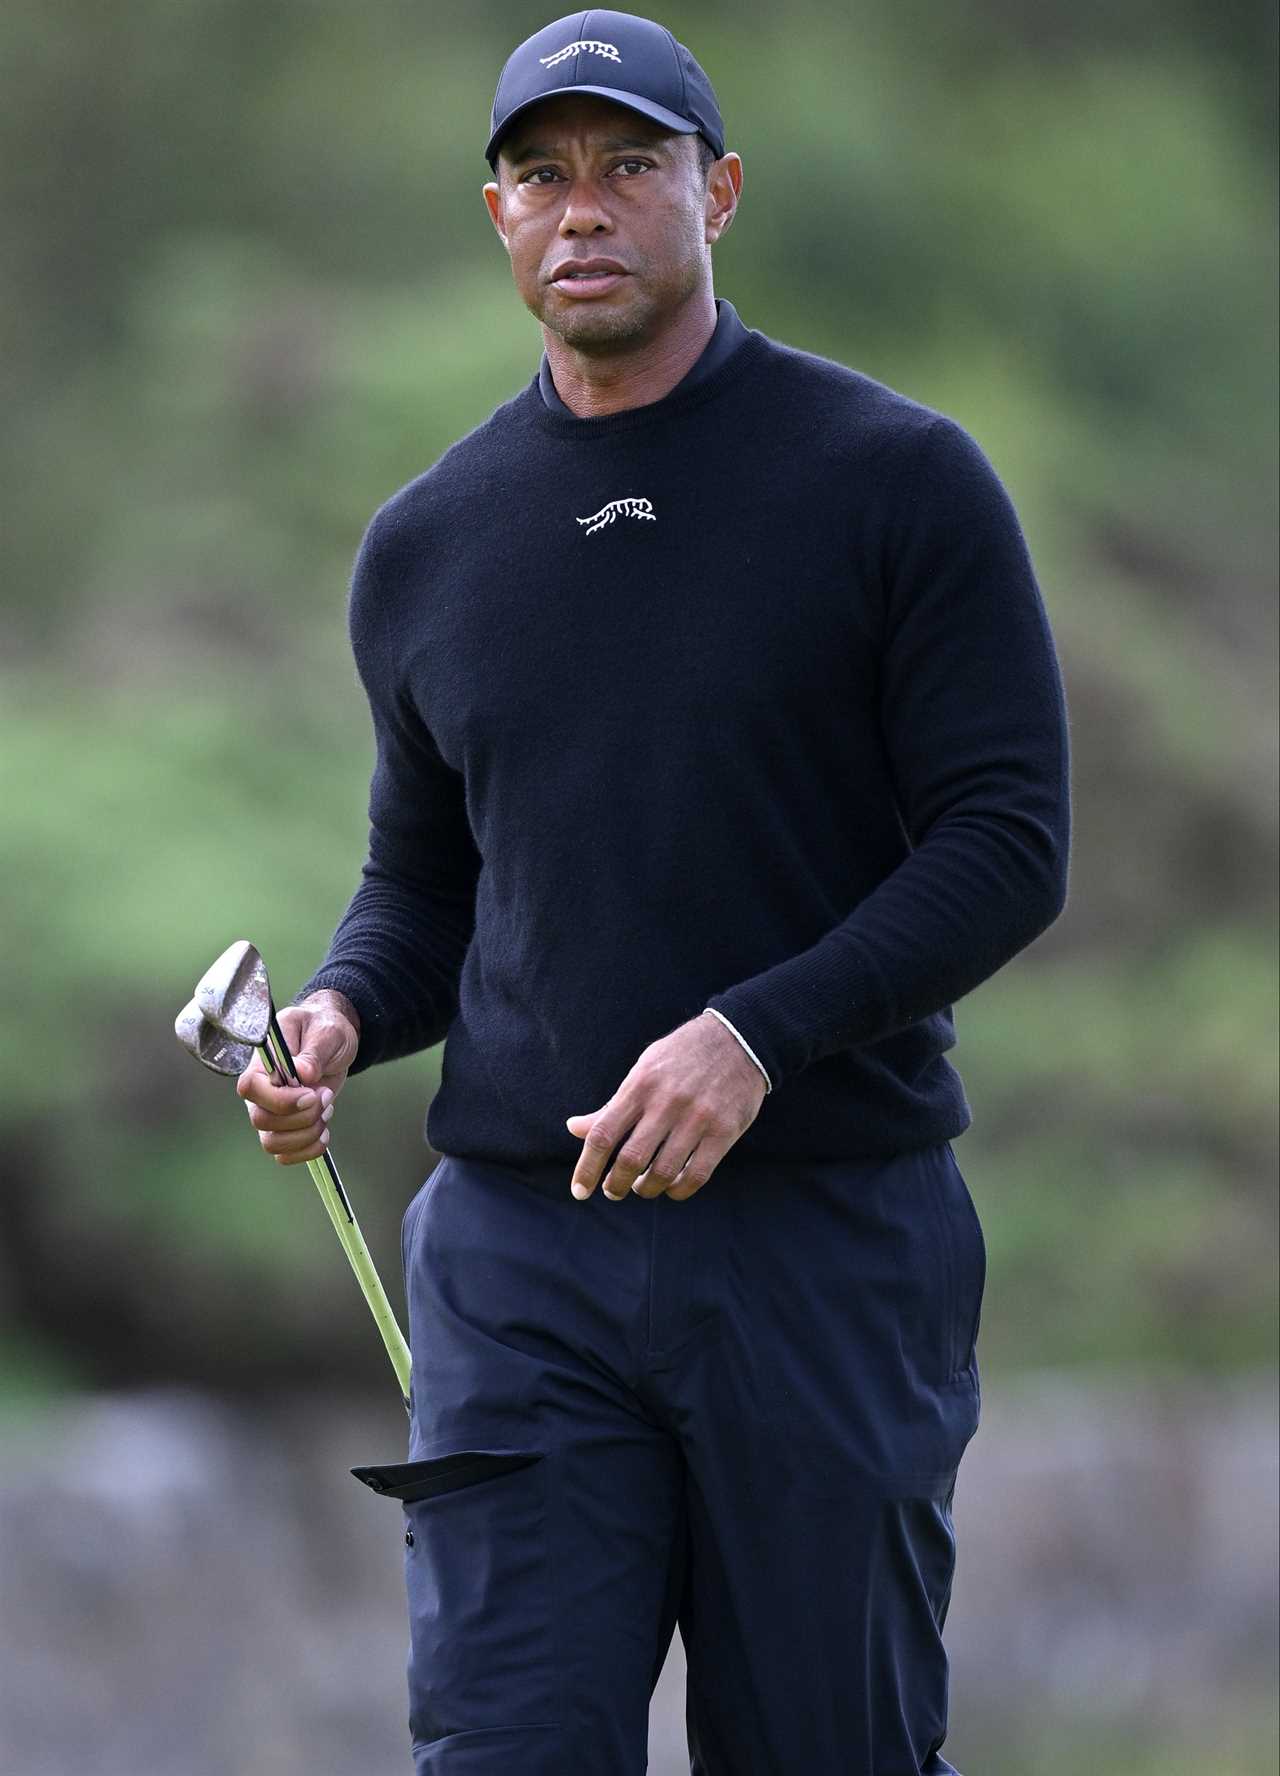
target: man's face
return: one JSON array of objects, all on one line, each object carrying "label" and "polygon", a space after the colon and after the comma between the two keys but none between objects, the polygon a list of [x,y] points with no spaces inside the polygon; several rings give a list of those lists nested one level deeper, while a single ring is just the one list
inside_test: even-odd
[{"label": "man's face", "polygon": [[[499,150],[498,181],[483,188],[490,215],[508,250],[517,291],[533,314],[575,350],[605,355],[654,336],[708,276],[709,244],[725,226],[724,206],[701,173],[694,136],[668,133],[660,125],[596,95],[568,94],[543,101],[515,123]],[[581,278],[564,274],[568,264],[606,260],[614,269]]]}]

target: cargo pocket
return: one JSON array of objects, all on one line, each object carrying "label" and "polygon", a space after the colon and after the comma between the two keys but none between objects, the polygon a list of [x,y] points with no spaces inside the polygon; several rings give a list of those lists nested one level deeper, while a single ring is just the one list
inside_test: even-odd
[{"label": "cargo pocket", "polygon": [[539,1453],[467,1451],[430,1460],[352,1469],[352,1475],[379,1494],[410,1503],[449,1492],[529,1466],[542,1459]]},{"label": "cargo pocket", "polygon": [[465,1448],[424,1460],[354,1469],[351,1473],[379,1494],[401,1501],[404,1522],[405,1572],[410,1628],[408,1672],[411,1729],[415,1750],[435,1745],[459,1734],[507,1733],[556,1727],[560,1717],[544,1459],[541,1451]]}]

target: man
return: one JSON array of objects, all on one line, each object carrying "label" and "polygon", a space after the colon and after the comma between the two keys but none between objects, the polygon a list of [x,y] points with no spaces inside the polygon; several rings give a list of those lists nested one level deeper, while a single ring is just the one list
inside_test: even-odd
[{"label": "man", "polygon": [[677,1620],[687,1652],[691,1767],[705,1776],[900,1776],[944,1773],[948,1668],[941,1637],[955,1564],[951,1504],[959,1459],[979,1420],[975,1346],[986,1265],[981,1229],[949,1143],[969,1125],[950,1007],[1047,928],[1065,903],[1069,835],[1068,730],[1054,645],[1017,520],[993,469],[961,426],[860,374],[751,332],[712,290],[711,248],[735,216],[743,180],[706,74],[663,27],[621,12],[589,11],[548,24],[507,60],[493,106],[485,203],[546,346],[538,376],[375,514],[356,558],[349,620],[377,737],[368,862],[324,964],[283,1017],[304,1086],[278,1090],[256,1069],[239,1081],[264,1148],[289,1165],[323,1151],[335,1095],[350,1072],[448,1040],[426,1134],[442,1158],[403,1220],[413,1372],[412,1462],[383,1479],[404,1501],[415,1768],[509,1776],[627,1776],[646,1767],[647,1704]]}]

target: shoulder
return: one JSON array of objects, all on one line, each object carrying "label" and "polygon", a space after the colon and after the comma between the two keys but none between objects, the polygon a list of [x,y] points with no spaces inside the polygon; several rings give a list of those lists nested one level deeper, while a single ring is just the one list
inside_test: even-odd
[{"label": "shoulder", "polygon": [[389,496],[373,513],[361,542],[361,555],[372,557],[380,573],[393,575],[397,567],[411,560],[419,561],[434,537],[445,538],[464,510],[479,502],[488,504],[509,477],[512,454],[521,451],[528,431],[532,383],[497,408],[487,419],[449,446],[431,466]]},{"label": "shoulder", "polygon": [[958,419],[857,369],[767,338],[760,365],[769,411],[779,417],[772,455],[815,483],[824,497],[848,498],[863,537],[871,537],[887,581],[905,564],[921,556],[954,558],[992,550],[1024,570],[1029,564],[1025,537],[1008,491],[979,442]]},{"label": "shoulder", "polygon": [[758,360],[761,384],[780,419],[783,435],[792,434],[800,451],[816,452],[865,468],[879,468],[898,481],[957,470],[970,473],[987,463],[979,445],[961,423],[938,409],[856,368],[761,335],[766,348]]},{"label": "shoulder", "polygon": [[431,577],[433,559],[448,549],[466,516],[474,516],[477,501],[487,509],[499,496],[504,479],[509,485],[511,452],[525,432],[528,387],[495,410],[488,419],[451,445],[433,465],[396,491],[376,508],[359,542],[349,583],[348,626],[358,664],[398,659],[405,635],[413,631],[421,605],[421,588]]}]

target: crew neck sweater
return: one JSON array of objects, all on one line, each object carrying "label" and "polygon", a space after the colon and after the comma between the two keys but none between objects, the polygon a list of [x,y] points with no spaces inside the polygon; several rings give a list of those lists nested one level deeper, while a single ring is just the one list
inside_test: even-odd
[{"label": "crew neck sweater", "polygon": [[1070,827],[1068,716],[1050,625],[1019,522],[994,468],[963,426],[864,374],[752,331],[711,373],[645,406],[586,419],[547,407],[537,378],[376,511],[355,557],[349,631],[376,738],[367,862],[322,966],[298,993],[337,987],[357,1007],[362,1027],[354,1071],[444,1042],[441,1077],[425,1126],[435,1151],[515,1166],[577,1159],[565,1118],[604,1106],[646,1047],[707,1008],[718,1012],[750,1047],[774,1086],[733,1152],[775,1160],[881,1157],[957,1137],[973,1116],[949,1051],[956,1044],[954,1005],[1042,933],[1066,905]]}]

